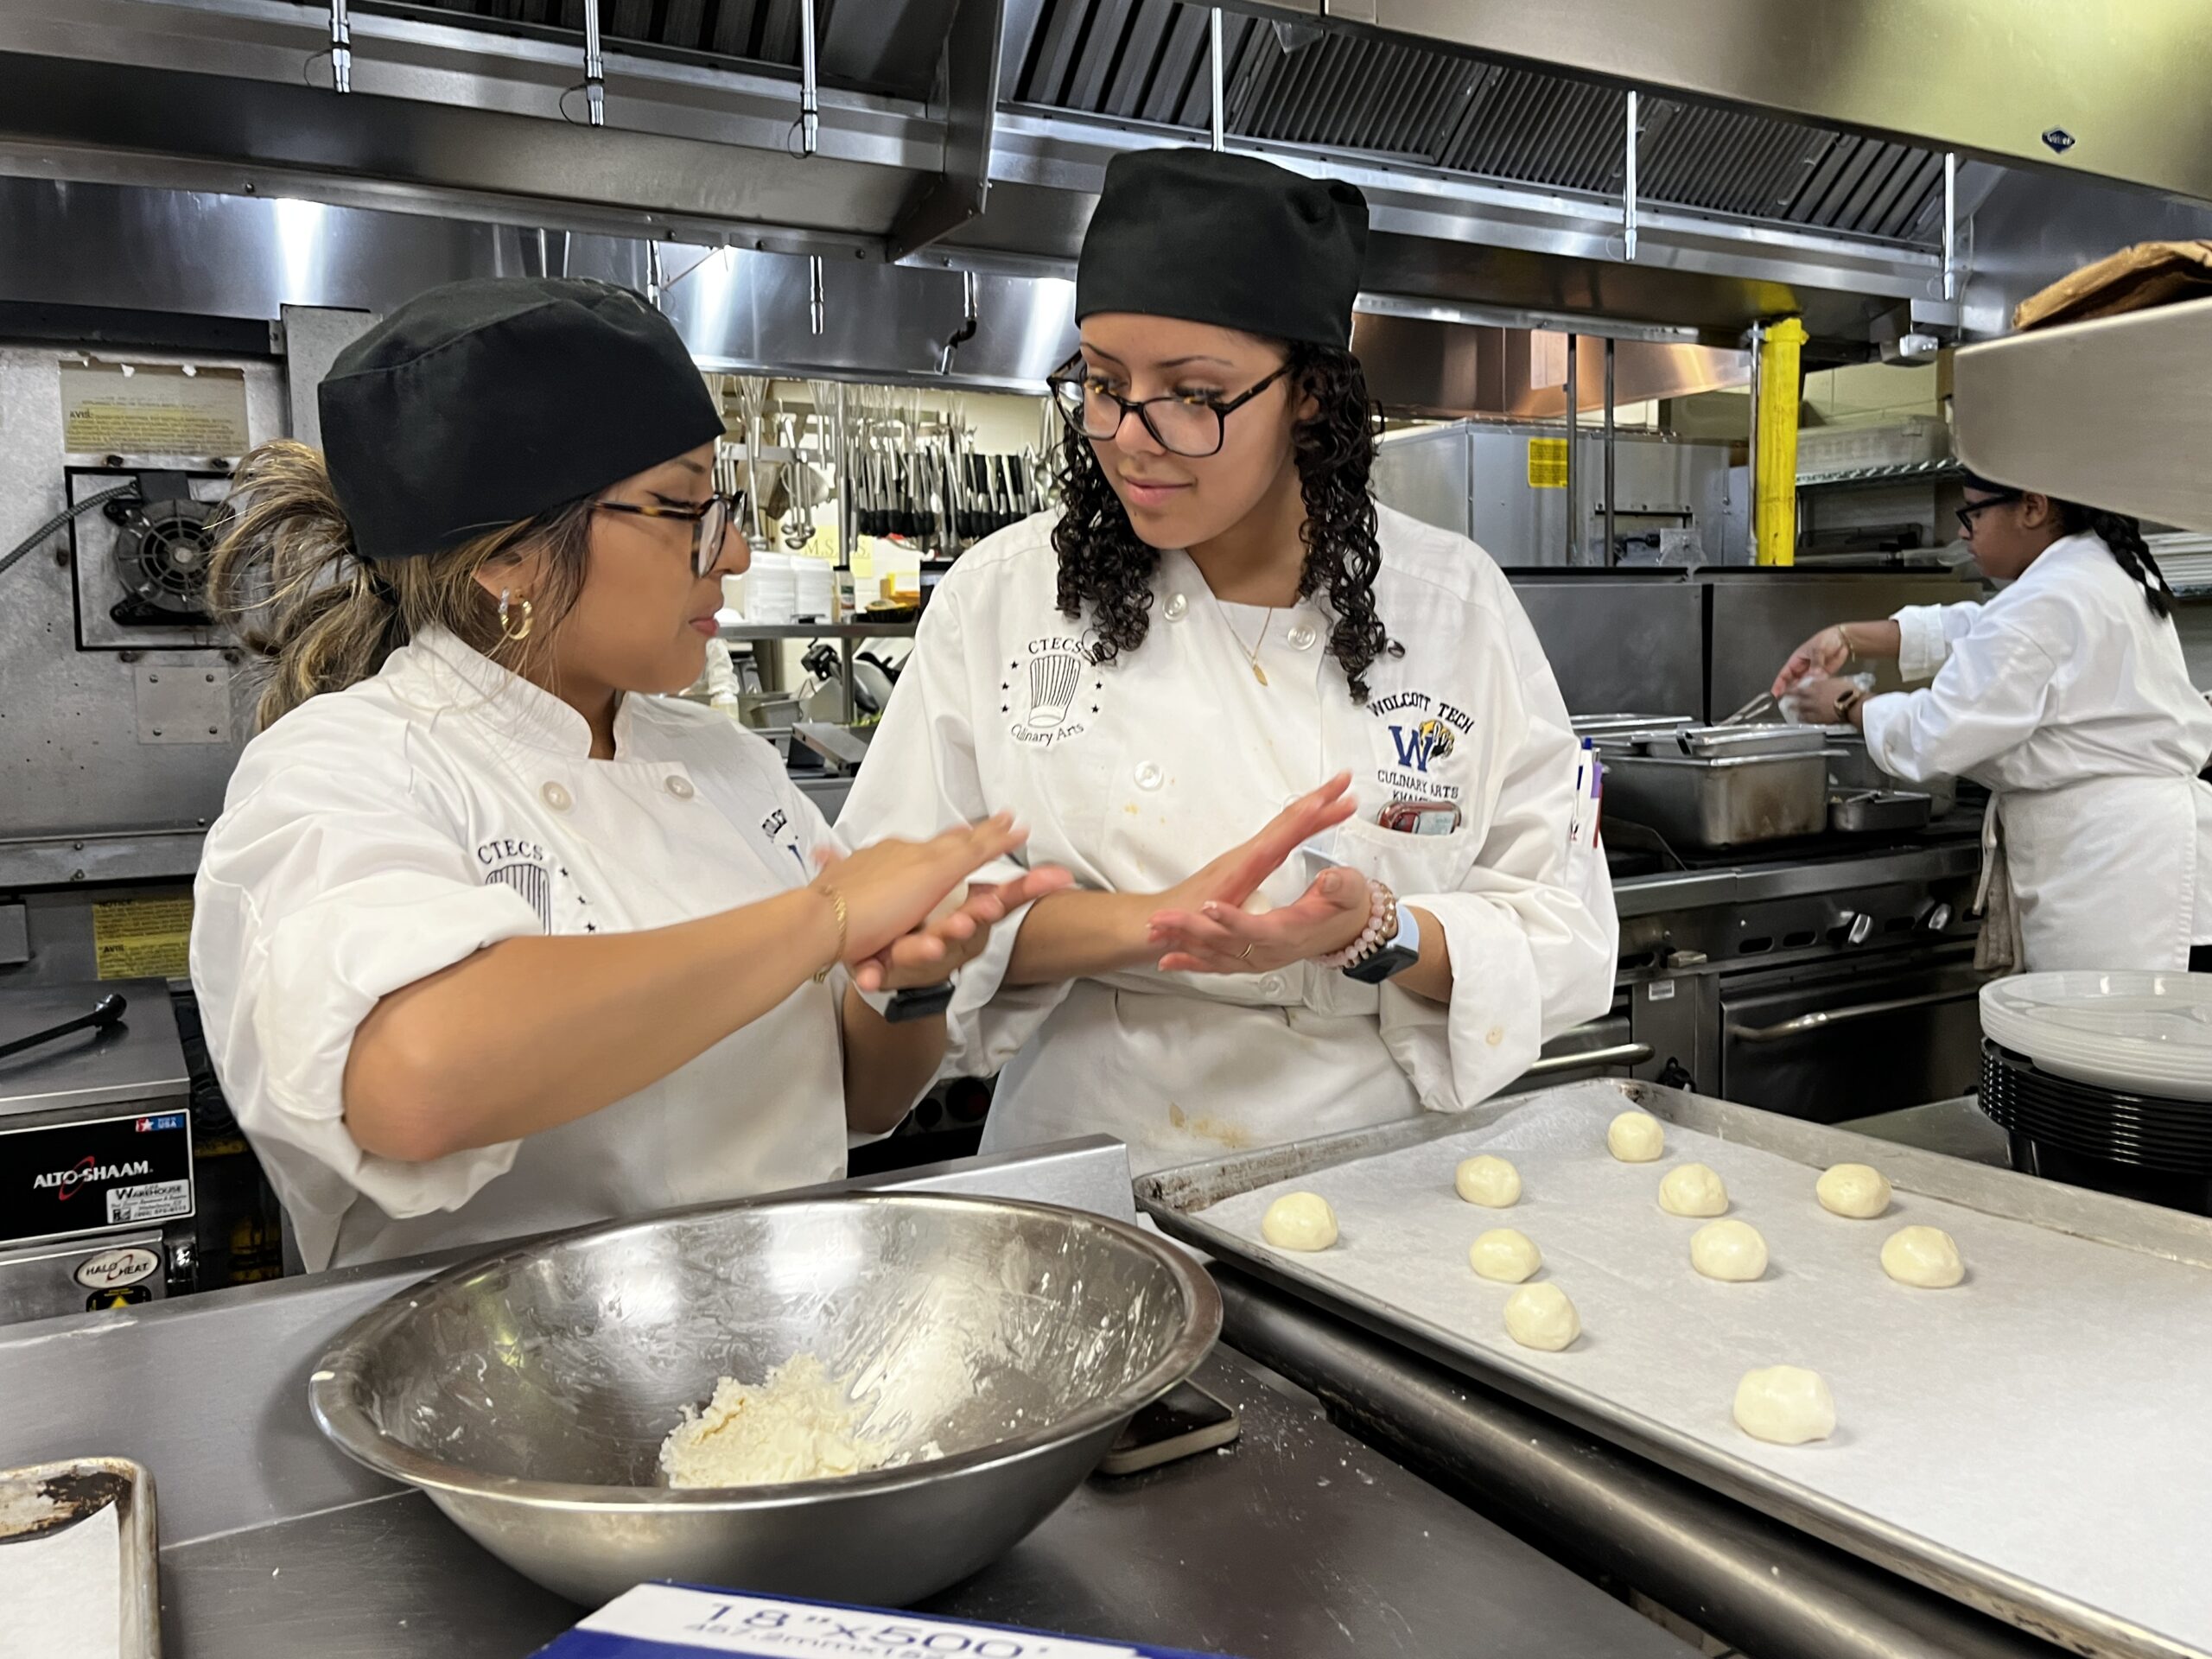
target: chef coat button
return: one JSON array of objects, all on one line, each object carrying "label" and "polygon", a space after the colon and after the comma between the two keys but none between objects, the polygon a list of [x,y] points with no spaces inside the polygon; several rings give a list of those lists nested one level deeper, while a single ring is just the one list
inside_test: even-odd
[{"label": "chef coat button", "polygon": [[1135,772],[1135,779],[1141,788],[1149,791],[1159,790],[1164,780],[1164,775],[1159,766],[1154,763],[1147,761],[1139,764]]},{"label": "chef coat button", "polygon": [[1184,594],[1177,593],[1169,596],[1164,606],[1164,614],[1169,621],[1179,621],[1186,614],[1188,601]]},{"label": "chef coat button", "polygon": [[1501,1027],[1492,1027],[1486,1033],[1485,1041],[1490,1046],[1496,1047],[1503,1043],[1505,1034]]},{"label": "chef coat button", "polygon": [[541,798],[548,807],[557,812],[567,812],[573,804],[572,795],[563,785],[556,782],[549,782],[541,786]]},{"label": "chef coat button", "polygon": [[1286,983],[1280,975],[1269,974],[1260,982],[1260,988],[1263,995],[1271,998],[1281,996],[1285,992]]},{"label": "chef coat button", "polygon": [[1300,652],[1309,649],[1314,643],[1317,636],[1313,627],[1300,621],[1287,631],[1287,639],[1293,648]]},{"label": "chef coat button", "polygon": [[679,800],[688,800],[692,798],[696,793],[694,786],[688,779],[680,775],[671,775],[664,781],[664,787],[671,796]]}]

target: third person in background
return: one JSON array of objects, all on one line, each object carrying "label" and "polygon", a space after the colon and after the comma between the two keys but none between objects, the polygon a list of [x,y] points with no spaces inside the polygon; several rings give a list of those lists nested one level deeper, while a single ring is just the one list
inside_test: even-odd
[{"label": "third person in background", "polygon": [[[2024,970],[2212,968],[2212,789],[2198,778],[2212,752],[2212,709],[2191,683],[2171,615],[2173,597],[2133,518],[1970,476],[1959,518],[1982,573],[2007,585],[1988,602],[1906,607],[1891,619],[1838,624],[1801,645],[1775,681],[1776,696],[1794,691],[1808,721],[1848,721],[1863,728],[1871,757],[1886,772],[1909,781],[1959,774],[1988,787],[2002,841],[1984,885],[1997,895],[1984,928],[2007,938],[2006,889],[2017,915],[2018,951],[1999,949],[1988,965]],[[1905,680],[1930,682],[1913,692],[1866,697],[1842,673],[1853,659],[1896,659]]]}]

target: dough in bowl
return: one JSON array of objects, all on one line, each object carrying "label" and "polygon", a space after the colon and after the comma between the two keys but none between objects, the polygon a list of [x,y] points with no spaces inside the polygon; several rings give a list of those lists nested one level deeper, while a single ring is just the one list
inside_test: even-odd
[{"label": "dough in bowl", "polygon": [[1659,1186],[1659,1204],[1664,1211],[1680,1217],[1715,1217],[1725,1214],[1729,1203],[1725,1184],[1719,1174],[1703,1163],[1689,1163],[1669,1170]]},{"label": "dough in bowl", "polygon": [[1569,1298],[1555,1285],[1548,1282],[1522,1286],[1508,1299],[1504,1311],[1504,1321],[1509,1336],[1521,1345],[1546,1351],[1562,1351],[1576,1340],[1581,1331],[1578,1314]]},{"label": "dough in bowl", "polygon": [[1787,1364],[1748,1371],[1738,1382],[1732,1411],[1738,1426],[1754,1438],[1776,1444],[1794,1445],[1829,1437],[1836,1425],[1836,1414],[1832,1394],[1823,1377],[1815,1371]]},{"label": "dough in bowl", "polygon": [[1890,1277],[1900,1283],[1921,1288],[1947,1288],[1958,1285],[1966,1273],[1954,1239],[1942,1230],[1924,1225],[1911,1225],[1900,1229],[1885,1241],[1879,1254],[1883,1268]]},{"label": "dough in bowl", "polygon": [[1623,1162],[1644,1163],[1656,1160],[1664,1154],[1664,1128],[1657,1118],[1641,1111],[1632,1110],[1621,1113],[1611,1121],[1606,1136],[1608,1148],[1613,1157]]},{"label": "dough in bowl", "polygon": [[1858,1163],[1842,1163],[1826,1169],[1816,1183],[1816,1198],[1823,1208],[1834,1214],[1848,1218],[1868,1219],[1882,1216],[1891,1203],[1891,1189],[1887,1179],[1873,1166]]},{"label": "dough in bowl", "polygon": [[1708,1222],[1692,1236],[1689,1253],[1695,1271],[1709,1278],[1733,1283],[1758,1281],[1764,1274],[1769,1260],[1765,1241],[1755,1228],[1741,1221],[1730,1219]]},{"label": "dough in bowl", "polygon": [[1516,1169],[1510,1161],[1494,1155],[1482,1154],[1460,1161],[1455,1173],[1455,1188],[1460,1198],[1469,1203],[1493,1208],[1509,1207],[1516,1203],[1522,1192],[1522,1183]]},{"label": "dough in bowl", "polygon": [[1470,1249],[1470,1263],[1476,1274],[1494,1281],[1519,1284],[1532,1276],[1541,1266],[1541,1255],[1535,1243],[1522,1232],[1510,1229],[1497,1229],[1483,1232]]},{"label": "dough in bowl", "polygon": [[1332,1210],[1325,1199],[1315,1193],[1300,1192],[1288,1194],[1274,1201],[1266,1211],[1262,1223],[1262,1234],[1266,1242],[1281,1249],[1310,1252],[1328,1249],[1337,1242],[1339,1229]]}]

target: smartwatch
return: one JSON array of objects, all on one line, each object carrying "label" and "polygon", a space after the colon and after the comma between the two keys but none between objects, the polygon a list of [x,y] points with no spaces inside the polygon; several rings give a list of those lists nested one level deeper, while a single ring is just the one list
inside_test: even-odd
[{"label": "smartwatch", "polygon": [[1417,963],[1420,953],[1420,931],[1411,906],[1395,904],[1396,931],[1371,954],[1343,969],[1349,978],[1372,984],[1380,984]]},{"label": "smartwatch", "polygon": [[953,982],[948,980],[931,986],[906,988],[892,994],[879,1012],[887,1023],[903,1023],[944,1014],[952,1000],[955,989]]}]

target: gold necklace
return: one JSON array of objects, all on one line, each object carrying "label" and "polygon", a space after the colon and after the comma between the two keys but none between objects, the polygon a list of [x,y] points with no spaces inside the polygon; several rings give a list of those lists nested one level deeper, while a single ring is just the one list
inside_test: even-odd
[{"label": "gold necklace", "polygon": [[1272,618],[1274,607],[1269,607],[1263,617],[1262,626],[1253,645],[1246,648],[1224,608],[1224,621],[1229,625],[1233,638],[1246,655],[1255,678],[1264,688],[1269,684],[1268,679],[1259,662],[1259,652],[1264,643],[1267,628]]}]

